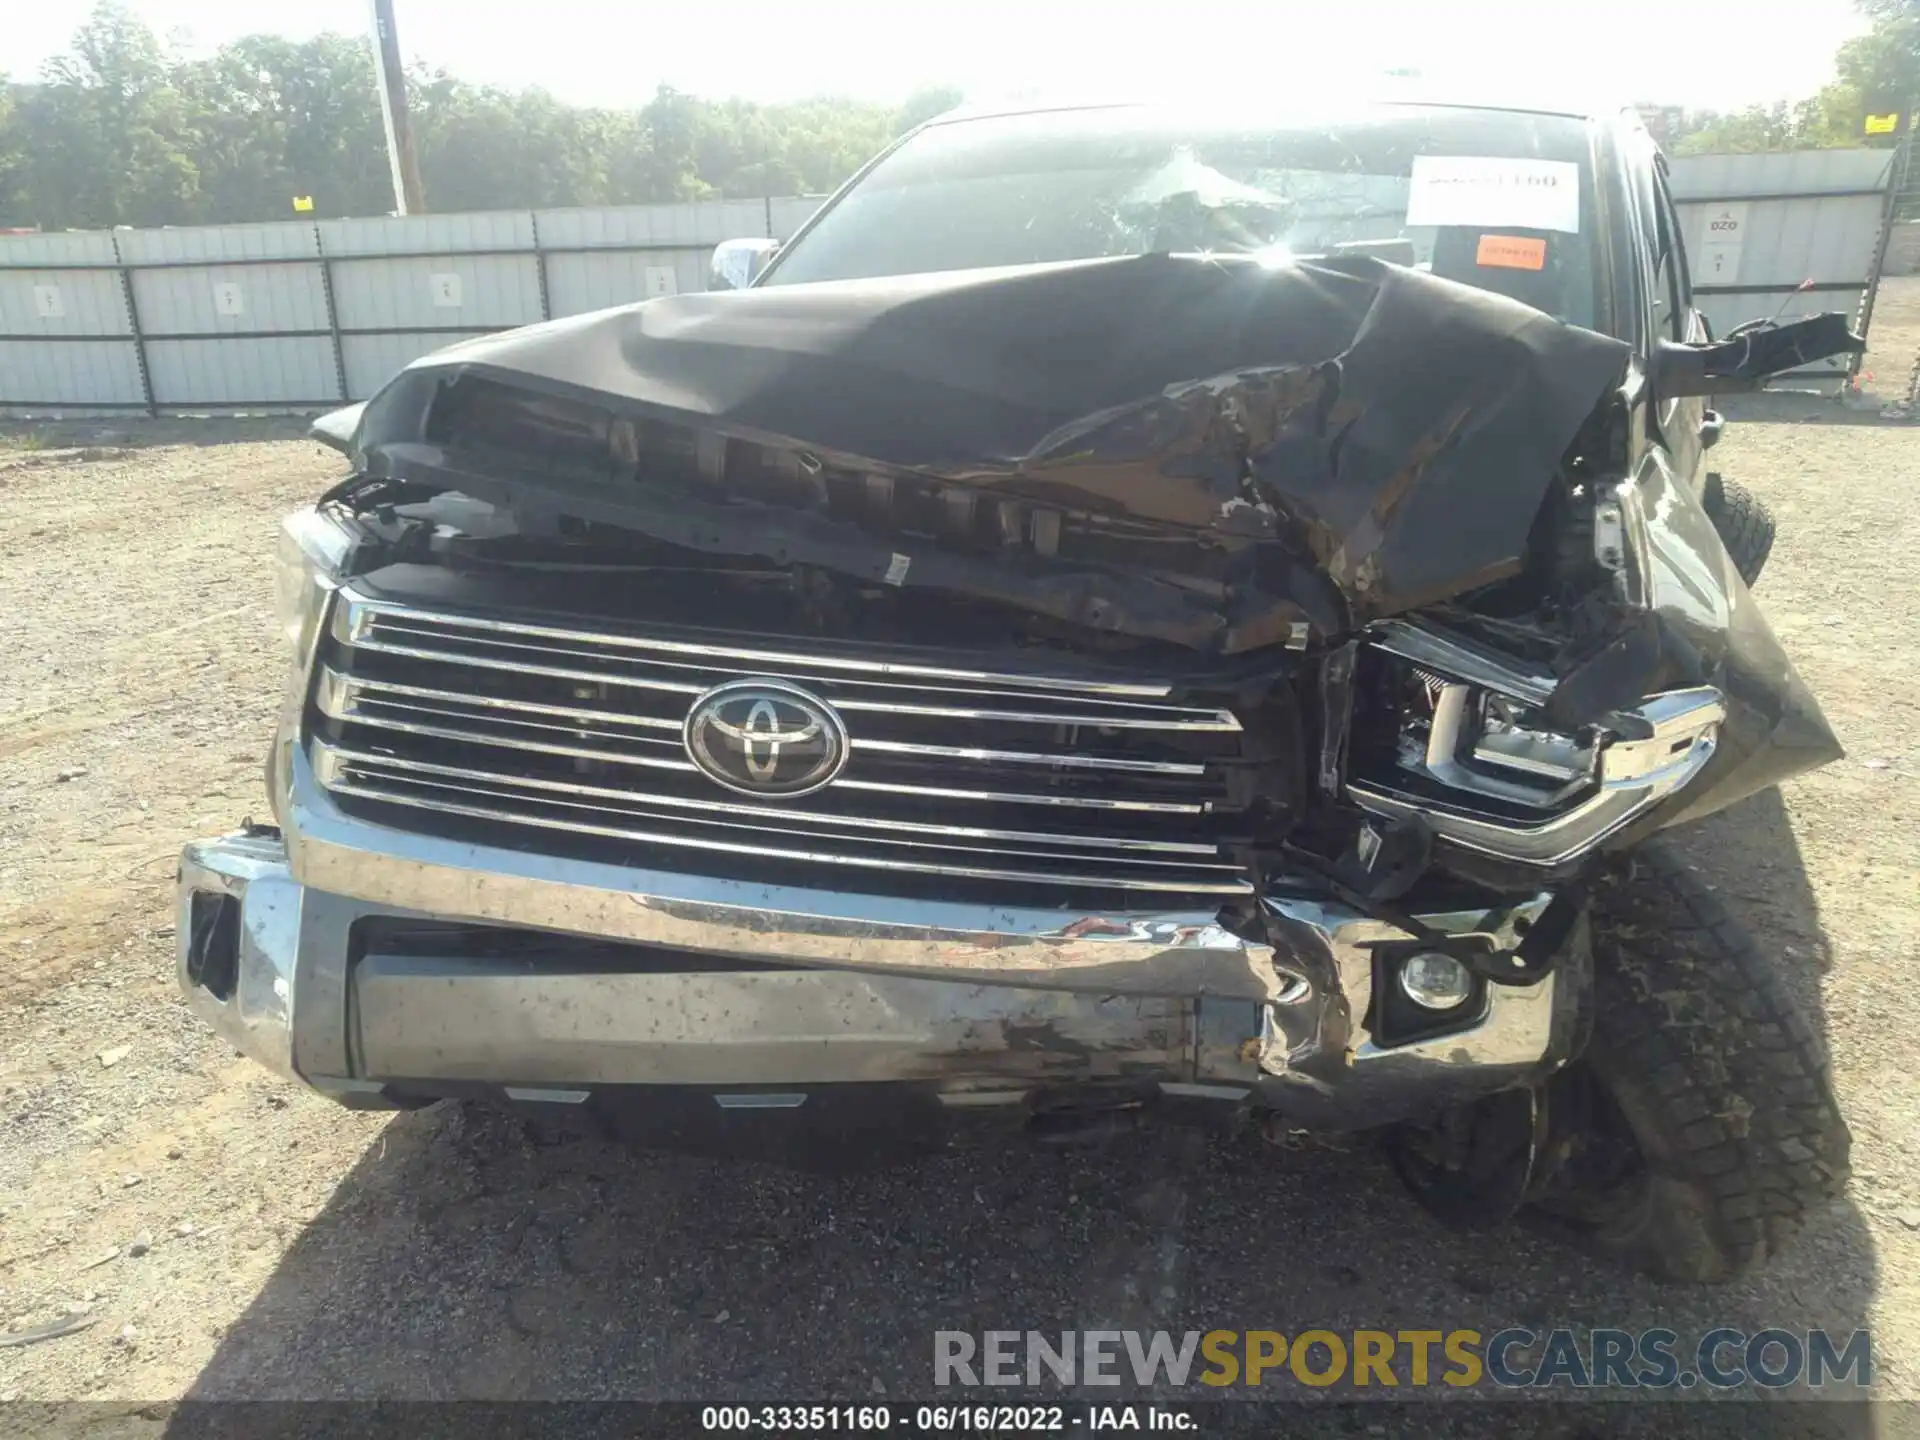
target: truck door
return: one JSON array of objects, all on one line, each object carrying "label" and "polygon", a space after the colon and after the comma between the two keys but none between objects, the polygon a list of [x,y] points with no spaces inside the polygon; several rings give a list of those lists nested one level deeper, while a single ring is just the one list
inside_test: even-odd
[{"label": "truck door", "polygon": [[[1645,206],[1642,225],[1650,271],[1650,293],[1653,321],[1652,338],[1687,343],[1710,339],[1706,319],[1694,306],[1682,236],[1667,182],[1665,158],[1656,151],[1650,155],[1637,190]],[[1719,419],[1698,397],[1655,399],[1654,424],[1668,453],[1674,475],[1697,492],[1703,483],[1702,464],[1705,449],[1717,435]]]}]

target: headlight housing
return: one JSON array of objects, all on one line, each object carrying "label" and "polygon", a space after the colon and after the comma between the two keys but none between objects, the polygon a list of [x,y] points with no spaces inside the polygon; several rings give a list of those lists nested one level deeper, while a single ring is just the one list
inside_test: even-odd
[{"label": "headlight housing", "polygon": [[351,535],[320,511],[311,509],[294,512],[283,519],[276,553],[275,600],[277,626],[289,658],[279,728],[267,763],[267,790],[276,819],[285,827],[286,788],[291,774],[290,752],[300,741],[311,668],[318,641],[353,543]]},{"label": "headlight housing", "polygon": [[1381,624],[1363,662],[1390,733],[1353,752],[1347,794],[1362,809],[1391,819],[1419,814],[1444,843],[1528,866],[1555,867],[1578,860],[1696,775],[1714,753],[1725,708],[1719,690],[1703,687],[1663,692],[1570,734],[1547,722],[1542,708],[1556,684],[1552,676],[1501,660],[1440,631],[1408,621]]},{"label": "headlight housing", "polygon": [[351,545],[351,538],[333,521],[314,509],[293,512],[283,520],[277,549],[275,581],[275,607],[279,632],[297,669],[303,672]]}]

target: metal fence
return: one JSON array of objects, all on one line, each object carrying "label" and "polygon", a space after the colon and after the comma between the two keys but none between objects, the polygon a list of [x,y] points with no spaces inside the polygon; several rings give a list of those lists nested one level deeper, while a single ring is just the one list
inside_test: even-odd
[{"label": "metal fence", "polygon": [[[818,201],[794,197],[763,200],[0,237],[0,411],[317,409],[368,396],[411,359],[462,337],[704,286],[710,247],[736,235],[791,235]],[[1893,151],[1826,151],[1690,157],[1672,162],[1672,181],[1698,296],[1718,334],[1754,316],[1848,309],[1864,329],[1888,233]],[[1798,373],[1801,380],[1844,382],[1851,369],[1844,359]]]},{"label": "metal fence", "polygon": [[678,291],[704,289],[710,248],[727,237],[790,235],[819,202],[812,197],[678,204],[0,237],[0,410],[316,410],[367,397],[408,361],[461,338]]},{"label": "metal fence", "polygon": [[[1718,335],[1747,320],[1776,315],[1783,320],[1828,310],[1847,311],[1864,334],[1889,235],[1895,151],[1865,149],[1694,156],[1672,162],[1671,183],[1698,304]],[[1837,357],[1783,377],[1808,382],[1843,382],[1857,367],[1857,357]]]}]

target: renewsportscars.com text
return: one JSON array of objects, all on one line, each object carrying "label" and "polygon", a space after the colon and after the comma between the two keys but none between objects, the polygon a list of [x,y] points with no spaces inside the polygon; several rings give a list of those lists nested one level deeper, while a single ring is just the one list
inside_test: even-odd
[{"label": "renewsportscars.com text", "polygon": [[1175,1386],[1446,1387],[1666,1389],[1810,1386],[1866,1388],[1872,1380],[1871,1335],[1866,1331],[1713,1329],[1687,1341],[1670,1329],[1506,1329],[1485,1333],[1474,1329],[1248,1331],[938,1331],[933,1338],[935,1386]]}]

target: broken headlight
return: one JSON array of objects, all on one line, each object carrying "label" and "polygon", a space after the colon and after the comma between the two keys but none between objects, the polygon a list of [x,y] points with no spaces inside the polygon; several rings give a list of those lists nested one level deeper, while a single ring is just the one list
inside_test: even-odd
[{"label": "broken headlight", "polygon": [[1397,745],[1401,767],[1454,790],[1525,808],[1548,807],[1590,786],[1596,776],[1599,734],[1593,727],[1571,735],[1548,728],[1533,708],[1515,698],[1417,670],[1418,700],[1406,710]]},{"label": "broken headlight", "polygon": [[1389,818],[1422,816],[1442,842],[1524,865],[1555,866],[1576,860],[1697,774],[1713,754],[1724,709],[1719,692],[1708,686],[1662,693],[1574,732],[1553,726],[1542,713],[1556,683],[1552,674],[1527,669],[1423,626],[1399,622],[1384,628],[1362,659],[1347,793],[1362,809]]}]

